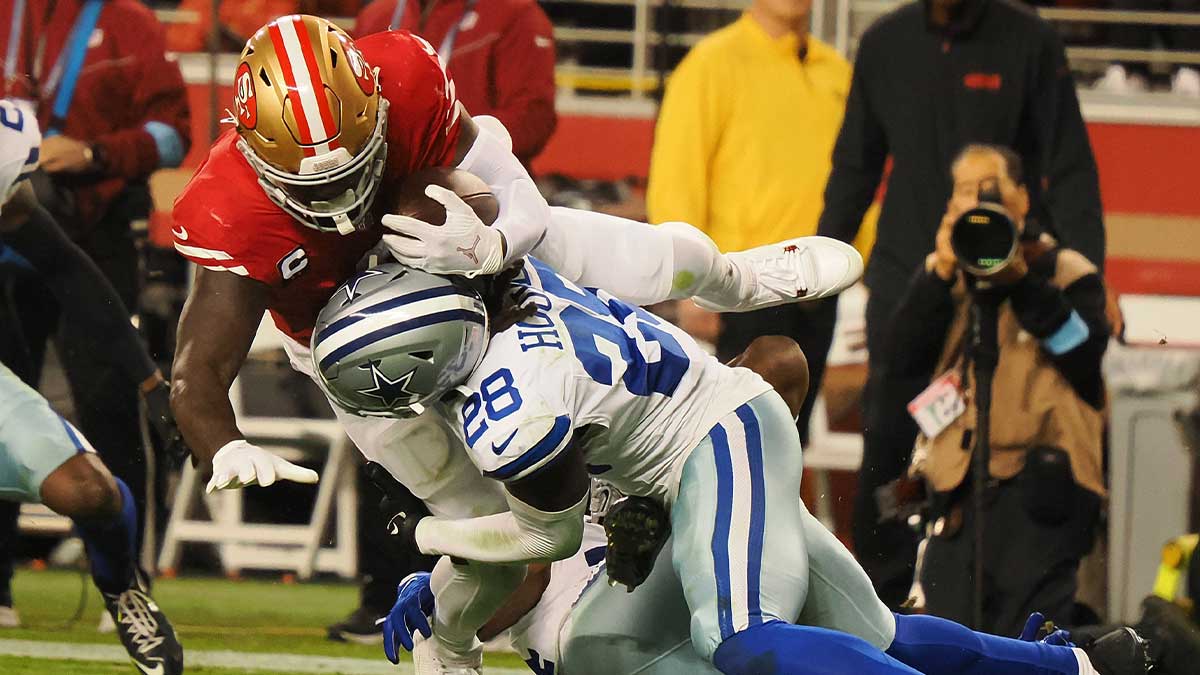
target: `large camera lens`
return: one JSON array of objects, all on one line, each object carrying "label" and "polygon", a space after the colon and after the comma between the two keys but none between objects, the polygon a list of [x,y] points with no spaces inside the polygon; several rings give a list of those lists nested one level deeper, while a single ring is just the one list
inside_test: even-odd
[{"label": "large camera lens", "polygon": [[978,277],[986,277],[999,272],[1007,266],[1017,252],[1018,234],[1016,227],[1002,206],[989,202],[981,202],[978,206],[964,213],[954,224],[951,236],[951,244],[960,265],[966,272]]}]

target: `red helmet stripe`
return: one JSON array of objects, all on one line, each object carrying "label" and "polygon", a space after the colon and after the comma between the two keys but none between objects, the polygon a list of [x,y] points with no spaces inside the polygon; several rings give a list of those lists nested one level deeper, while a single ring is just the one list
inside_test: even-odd
[{"label": "red helmet stripe", "polygon": [[296,120],[297,129],[304,152],[307,157],[315,154],[315,150],[310,147],[313,141],[303,103],[301,99],[302,95],[297,86],[295,73],[280,26],[280,20],[270,24],[269,31],[276,54],[279,59],[285,83],[289,96],[294,96],[291,107]]},{"label": "red helmet stripe", "polygon": [[[331,149],[338,147],[335,137],[338,131],[329,104],[329,100],[326,94],[311,40],[305,39],[299,40],[303,53],[303,58],[307,69],[309,80],[313,86],[313,91],[325,133],[323,140],[327,141]],[[298,38],[304,30],[304,26],[300,17],[293,18]]]}]

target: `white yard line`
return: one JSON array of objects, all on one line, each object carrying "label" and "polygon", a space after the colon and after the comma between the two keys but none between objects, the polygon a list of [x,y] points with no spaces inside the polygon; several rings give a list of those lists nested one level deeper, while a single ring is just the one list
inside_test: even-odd
[{"label": "white yard line", "polygon": [[[299,674],[396,675],[407,671],[407,667],[397,668],[381,658],[377,660],[356,658],[287,654],[225,651],[185,650],[185,665],[233,669],[286,672]],[[0,639],[0,655],[15,656],[28,658],[111,663],[128,663],[129,659],[123,648],[118,645],[111,645]],[[521,669],[486,667],[485,672],[491,675],[529,675],[528,671]]]}]

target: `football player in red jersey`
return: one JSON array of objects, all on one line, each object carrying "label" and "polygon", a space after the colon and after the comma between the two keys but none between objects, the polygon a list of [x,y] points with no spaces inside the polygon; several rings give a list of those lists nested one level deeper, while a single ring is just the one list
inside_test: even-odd
[{"label": "football player in red jersey", "polygon": [[[238,428],[227,392],[250,347],[264,311],[270,310],[296,370],[313,375],[307,345],[317,313],[370,249],[383,242],[397,261],[436,273],[491,274],[531,253],[576,283],[602,287],[628,301],[641,304],[691,296],[717,311],[738,311],[833,295],[861,275],[861,258],[846,244],[813,237],[722,256],[706,236],[682,222],[655,228],[619,218],[548,206],[512,152],[505,128],[492,118],[472,119],[455,99],[453,85],[429,43],[402,30],[375,34],[355,41],[323,18],[296,15],[273,20],[247,41],[235,76],[234,131],[221,137],[178,199],[174,210],[176,250],[200,267],[180,323],[171,401],[180,427],[197,460],[214,471],[209,490],[271,484],[278,479],[315,482],[318,476],[247,442]],[[436,414],[409,419],[359,418],[339,413],[339,420],[365,456],[381,464],[440,516],[469,517],[507,509],[502,492],[479,475]],[[500,216],[489,228],[453,193],[431,185],[426,193],[447,207],[446,225],[435,227],[403,216],[383,215],[381,228],[376,200],[420,168],[457,166],[484,179],[500,203]],[[469,645],[474,628],[461,634]]]},{"label": "football player in red jersey", "polygon": [[[505,129],[493,118],[472,119],[456,101],[453,84],[427,41],[404,31],[387,31],[356,40],[318,16],[292,15],[270,22],[248,40],[235,76],[234,120],[237,130],[221,136],[175,203],[175,249],[200,267],[181,325],[173,397],[186,438],[198,459],[207,464],[219,450],[240,438],[226,392],[248,349],[263,311],[269,310],[305,371],[306,347],[317,312],[368,251],[383,239],[397,261],[435,273],[491,274],[531,251],[568,277],[642,304],[691,295],[729,312],[832,294],[861,271],[857,253],[812,237],[741,254],[721,255],[703,234],[679,222],[656,228],[618,218],[548,206],[511,151]],[[431,185],[428,194],[447,206],[447,224],[436,228],[403,216],[383,215],[388,231],[374,224],[376,196],[421,168],[456,165],[488,182],[502,206],[493,227],[487,227],[453,194]]]}]

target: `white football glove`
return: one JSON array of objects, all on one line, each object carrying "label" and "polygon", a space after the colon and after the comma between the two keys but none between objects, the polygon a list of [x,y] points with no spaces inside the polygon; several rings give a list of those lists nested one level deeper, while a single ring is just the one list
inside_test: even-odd
[{"label": "white football glove", "polygon": [[382,239],[398,262],[430,273],[463,275],[469,277],[494,274],[500,270],[504,261],[503,238],[500,231],[483,223],[470,206],[453,191],[437,185],[428,185],[424,194],[446,207],[446,218],[444,226],[432,225],[413,217],[391,214],[382,216],[382,224],[397,234],[385,234]]},{"label": "white football glove", "polygon": [[207,485],[206,492],[211,493],[217,490],[236,489],[257,484],[264,487],[271,485],[278,480],[286,480],[302,483],[316,484],[320,476],[314,471],[294,464],[270,452],[240,439],[229,442],[218,451],[213,459],[213,476]]},{"label": "white football glove", "polygon": [[427,639],[418,633],[414,638],[415,644],[412,654],[415,675],[482,675],[482,643],[475,639],[474,648],[467,654],[454,654],[436,635]]}]

